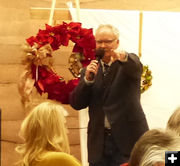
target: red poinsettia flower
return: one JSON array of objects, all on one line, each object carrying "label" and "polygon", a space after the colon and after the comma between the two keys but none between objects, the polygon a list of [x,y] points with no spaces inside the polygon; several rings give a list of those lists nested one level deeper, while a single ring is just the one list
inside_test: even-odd
[{"label": "red poinsettia flower", "polygon": [[50,86],[50,84],[46,86],[46,92],[57,95],[60,94],[62,95],[62,93],[63,95],[65,90],[66,92],[66,85],[65,81],[61,81],[59,80],[58,82],[54,82],[52,87],[52,83]]},{"label": "red poinsettia flower", "polygon": [[83,28],[85,29],[81,29],[80,36],[81,36],[80,38],[76,40],[76,44],[78,45],[75,46],[75,50],[74,48],[73,51],[76,52],[80,51],[80,49],[78,50],[77,48],[83,48],[83,53],[86,59],[94,59],[95,53],[94,55],[94,50],[96,46],[95,39],[93,35],[92,29],[87,29]]},{"label": "red poinsettia flower", "polygon": [[79,53],[83,53],[83,48],[81,47],[76,43],[74,46],[72,51],[75,52]]},{"label": "red poinsettia flower", "polygon": [[63,94],[58,94],[56,98],[56,100],[61,101],[61,103],[65,104],[69,104],[69,96],[70,94],[73,90],[78,84],[79,83],[79,79],[75,79],[68,81],[69,82],[65,85],[64,89],[61,90],[61,93]]},{"label": "red poinsettia flower", "polygon": [[32,36],[30,38],[26,39],[26,40],[32,48],[33,45],[35,44],[33,43],[37,43],[37,41],[36,37]]},{"label": "red poinsettia flower", "polygon": [[84,56],[85,54],[85,59],[87,60],[91,60],[95,59],[95,53],[94,49],[88,48],[90,49],[84,49],[83,52]]},{"label": "red poinsettia flower", "polygon": [[68,24],[68,29],[70,36],[71,34],[72,39],[74,38],[72,37],[76,37],[80,34],[81,28],[81,23],[77,22],[72,22]]},{"label": "red poinsettia flower", "polygon": [[81,62],[84,68],[85,67],[88,65],[90,65],[88,64],[92,61],[90,60],[85,60],[81,61]]},{"label": "red poinsettia flower", "polygon": [[95,39],[93,35],[92,29],[82,29],[80,35],[84,37],[81,37],[78,41],[78,43],[81,47],[86,48],[95,48],[96,46]]},{"label": "red poinsettia flower", "polygon": [[62,45],[67,46],[70,39],[70,35],[68,33],[68,24],[64,22],[63,23],[62,25],[59,25],[55,27],[55,31],[53,32],[55,32],[55,36],[60,36],[59,41]]},{"label": "red poinsettia flower", "polygon": [[87,36],[92,35],[93,31],[91,27],[91,29],[82,28],[80,34],[82,36]]},{"label": "red poinsettia flower", "polygon": [[55,33],[48,31],[50,30],[40,30],[36,37],[38,41],[38,43],[40,47],[47,44],[50,44],[53,50],[58,49],[61,44],[60,41],[59,37],[61,37],[54,34]]},{"label": "red poinsettia flower", "polygon": [[54,86],[48,86],[47,88],[48,94],[48,98],[50,99],[54,99],[58,101],[59,101],[64,104],[68,104],[69,102],[69,96],[70,92],[68,87],[66,83],[64,82],[66,81],[61,81],[63,82],[57,82],[52,85]]},{"label": "red poinsettia flower", "polygon": [[79,33],[80,28],[81,30],[81,25],[83,25],[79,22],[72,22],[68,24],[68,28],[69,27],[72,29],[70,30],[77,31]]},{"label": "red poinsettia flower", "polygon": [[76,79],[70,80],[69,80],[67,84],[67,88],[70,93],[76,86],[77,86],[79,82],[79,78]]},{"label": "red poinsettia flower", "polygon": [[54,33],[55,29],[55,27],[53,27],[47,24],[45,24],[46,30],[48,33]]},{"label": "red poinsettia flower", "polygon": [[64,33],[61,35],[61,40],[60,40],[63,46],[68,46],[68,45],[70,38],[70,34],[69,36],[68,32]]},{"label": "red poinsettia flower", "polygon": [[49,43],[50,45],[53,41],[53,36],[50,36],[49,33],[46,32],[46,30],[39,30],[39,32],[36,37],[36,38],[38,42],[38,44],[40,47],[45,45]]}]

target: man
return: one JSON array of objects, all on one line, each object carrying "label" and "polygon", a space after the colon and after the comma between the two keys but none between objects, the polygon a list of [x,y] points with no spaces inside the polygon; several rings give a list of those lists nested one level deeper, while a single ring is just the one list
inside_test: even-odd
[{"label": "man", "polygon": [[[117,29],[110,25],[101,25],[97,30],[95,36],[97,50],[102,49],[106,52],[99,64],[97,60],[92,60],[85,70],[82,71],[81,76],[81,80],[70,96],[70,103],[73,108],[78,110],[89,107],[88,141],[88,160],[91,166],[116,166],[127,161],[133,146],[138,139],[148,128],[147,122],[140,103],[140,82],[142,71],[142,65],[139,60],[139,59],[135,54],[121,53],[116,51],[119,45],[119,33]],[[105,70],[104,64],[109,65],[109,67],[106,72]]]},{"label": "man", "polygon": [[[169,132],[166,132],[162,130],[153,129],[148,131],[142,136],[140,138],[136,143],[131,153],[130,159],[128,164],[125,164],[128,166],[165,166],[165,151],[178,151],[180,148],[180,138]],[[126,165],[124,164],[121,166]]]}]

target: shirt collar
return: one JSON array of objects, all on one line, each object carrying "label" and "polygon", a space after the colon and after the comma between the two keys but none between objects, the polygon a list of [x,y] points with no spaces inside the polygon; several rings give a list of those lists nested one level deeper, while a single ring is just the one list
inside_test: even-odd
[{"label": "shirt collar", "polygon": [[[111,61],[107,64],[105,65],[111,66],[112,62]],[[102,65],[103,67],[105,63],[101,60],[100,61]]]},{"label": "shirt collar", "polygon": [[[100,64],[101,62],[103,73],[105,71],[104,66],[105,63],[101,60],[100,59]],[[111,66],[112,62],[110,62],[107,64],[105,65]]]}]

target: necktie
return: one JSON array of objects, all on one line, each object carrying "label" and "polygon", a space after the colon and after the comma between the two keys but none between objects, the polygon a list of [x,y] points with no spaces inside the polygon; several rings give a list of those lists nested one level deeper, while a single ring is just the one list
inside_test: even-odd
[{"label": "necktie", "polygon": [[[109,122],[107,118],[107,115],[105,115],[104,124],[105,126],[103,127],[110,129],[111,127]],[[109,67],[110,66],[104,63],[104,79],[106,75],[107,75]],[[105,85],[105,83],[103,84]],[[107,82],[107,81],[106,80],[106,82]],[[107,86],[105,86],[105,87],[106,87]]]},{"label": "necktie", "polygon": [[104,63],[104,76],[106,76],[108,72],[109,67],[110,66]]}]

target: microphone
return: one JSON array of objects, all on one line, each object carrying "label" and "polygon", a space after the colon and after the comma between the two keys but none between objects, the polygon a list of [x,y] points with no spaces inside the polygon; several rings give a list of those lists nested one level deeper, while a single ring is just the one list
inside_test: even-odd
[{"label": "microphone", "polygon": [[[105,51],[104,49],[100,48],[95,50],[95,55],[96,59],[98,62],[98,64],[103,57],[104,57]],[[92,71],[90,74],[90,80],[93,80],[95,76],[95,75]]]},{"label": "microphone", "polygon": [[101,49],[96,49],[95,53],[96,59],[97,61],[98,59],[98,62],[104,57],[105,51],[104,49],[100,48]]}]

